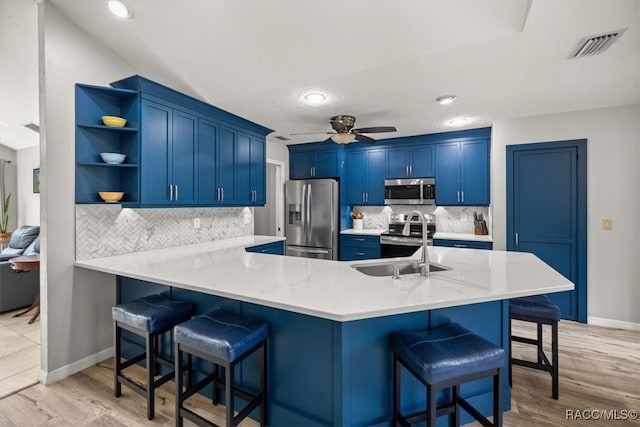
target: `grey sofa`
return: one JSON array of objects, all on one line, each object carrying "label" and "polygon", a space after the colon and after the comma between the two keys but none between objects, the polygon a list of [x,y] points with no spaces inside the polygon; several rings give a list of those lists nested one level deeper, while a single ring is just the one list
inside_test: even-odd
[{"label": "grey sofa", "polygon": [[17,272],[11,268],[9,259],[19,256],[33,255],[40,252],[40,243],[39,234],[40,228],[37,226],[22,226],[13,232],[11,239],[7,248],[0,252],[0,312],[4,312],[31,305],[35,297],[39,291],[39,270],[35,270],[26,272]]}]

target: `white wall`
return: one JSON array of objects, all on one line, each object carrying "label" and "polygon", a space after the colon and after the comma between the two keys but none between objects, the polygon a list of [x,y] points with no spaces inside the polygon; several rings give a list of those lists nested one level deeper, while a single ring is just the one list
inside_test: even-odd
[{"label": "white wall", "polygon": [[62,16],[51,3],[39,2],[40,100],[41,152],[42,258],[41,280],[42,318],[42,380],[47,383],[61,378],[96,362],[91,358],[98,353],[106,357],[113,344],[111,307],[115,301],[114,276],[74,268],[75,211],[74,190],[75,151],[74,112],[74,86],[76,82],[107,86],[109,82],[134,74],[134,70],[113,53]]},{"label": "white wall", "polygon": [[[492,195],[494,248],[505,250],[506,243],[506,146],[514,144],[554,141],[587,138],[588,168],[588,310],[589,322],[607,325],[640,329],[640,225],[638,221],[640,210],[640,105],[619,107],[590,110],[525,118],[495,121],[492,132]],[[600,228],[602,218],[613,218],[613,231],[605,231]]]},{"label": "white wall", "polygon": [[287,147],[285,143],[276,141],[267,140],[266,149],[266,157],[267,159],[279,161],[284,163],[284,177],[285,181],[289,179],[289,156]]},{"label": "white wall", "polygon": [[18,200],[18,225],[40,225],[40,193],[33,193],[33,169],[40,167],[40,146],[36,146],[23,149],[17,151],[17,162]]}]

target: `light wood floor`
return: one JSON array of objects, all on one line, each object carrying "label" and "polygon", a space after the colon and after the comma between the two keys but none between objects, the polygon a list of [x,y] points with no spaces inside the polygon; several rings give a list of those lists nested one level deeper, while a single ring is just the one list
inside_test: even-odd
[{"label": "light wood floor", "polygon": [[38,378],[40,371],[40,319],[29,325],[28,320],[32,317],[33,312],[14,318],[14,314],[25,311],[21,309],[0,314],[0,399],[24,388],[38,383]]},{"label": "light wood floor", "polygon": [[[562,320],[559,327],[560,351],[560,400],[551,399],[550,378],[548,374],[514,366],[514,386],[512,392],[512,410],[505,414],[504,426],[640,426],[640,420],[615,421],[601,420],[566,420],[566,410],[640,410],[640,333],[589,326]],[[146,420],[144,400],[124,387],[122,398],[113,398],[112,386],[112,364],[104,362],[50,386],[36,385],[0,400],[0,425],[4,427],[19,426],[115,426],[174,425],[173,383],[165,384],[159,391],[156,403],[156,418],[151,422]],[[214,411],[208,400],[202,398],[195,401],[194,407],[202,408],[203,415]],[[525,324],[516,324],[516,331],[534,331]],[[258,425],[248,419],[242,426]],[[218,405],[216,415],[224,409]],[[218,414],[217,422],[223,422]],[[187,420],[184,425],[192,425]]]}]

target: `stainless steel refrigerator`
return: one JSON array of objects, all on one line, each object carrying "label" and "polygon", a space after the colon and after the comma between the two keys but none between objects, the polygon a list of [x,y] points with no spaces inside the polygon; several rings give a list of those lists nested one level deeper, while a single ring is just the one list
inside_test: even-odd
[{"label": "stainless steel refrigerator", "polygon": [[297,180],[287,181],[285,185],[286,203],[286,255],[311,258],[331,259],[338,260],[339,199],[339,189],[338,182],[333,179],[314,179],[312,180]]}]

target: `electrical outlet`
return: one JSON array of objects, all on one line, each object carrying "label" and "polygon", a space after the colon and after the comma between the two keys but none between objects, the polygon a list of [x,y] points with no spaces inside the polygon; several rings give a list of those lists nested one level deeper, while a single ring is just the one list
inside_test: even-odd
[{"label": "electrical outlet", "polygon": [[200,222],[200,218],[194,218],[193,223],[194,228],[199,229],[201,226]]},{"label": "electrical outlet", "polygon": [[461,221],[466,222],[467,220],[467,214],[461,214]]},{"label": "electrical outlet", "polygon": [[608,231],[612,230],[612,219],[608,218],[604,219],[602,219],[602,229],[604,230],[608,230]]}]

